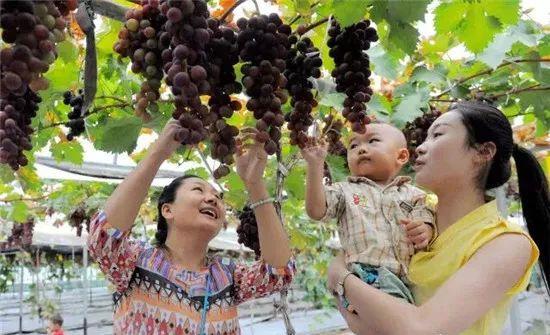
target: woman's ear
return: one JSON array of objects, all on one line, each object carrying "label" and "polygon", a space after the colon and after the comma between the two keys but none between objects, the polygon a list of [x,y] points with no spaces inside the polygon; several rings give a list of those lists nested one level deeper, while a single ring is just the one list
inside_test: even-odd
[{"label": "woman's ear", "polygon": [[167,203],[166,203],[162,205],[161,209],[161,213],[162,215],[167,221],[174,218],[174,216],[171,208],[171,204]]},{"label": "woman's ear", "polygon": [[496,150],[496,145],[492,142],[487,142],[482,144],[478,145],[477,150],[476,161],[483,164],[489,162],[495,157],[497,149]]}]

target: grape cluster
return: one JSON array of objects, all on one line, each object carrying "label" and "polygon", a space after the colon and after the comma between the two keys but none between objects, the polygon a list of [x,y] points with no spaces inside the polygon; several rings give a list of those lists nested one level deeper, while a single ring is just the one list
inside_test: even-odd
[{"label": "grape cluster", "polygon": [[241,18],[236,22],[240,30],[237,41],[239,47],[241,61],[246,62],[241,69],[243,76],[242,82],[246,93],[250,98],[246,106],[248,110],[252,111],[256,120],[256,127],[259,132],[257,139],[264,144],[265,149],[268,154],[274,154],[277,150],[281,134],[281,128],[284,123],[284,118],[280,106],[288,101],[288,94],[282,89],[286,86],[287,81],[283,73],[286,67],[286,60],[290,46],[289,36],[291,32],[290,26],[283,23],[277,14],[272,13],[268,16],[264,15],[256,16],[249,19]]},{"label": "grape cluster", "polygon": [[290,141],[291,145],[297,145],[302,148],[306,145],[307,141],[306,131],[314,123],[311,114],[312,109],[318,105],[312,92],[313,85],[309,78],[318,78],[322,75],[320,68],[322,64],[319,51],[308,37],[304,37],[300,39],[295,35],[291,35],[289,39],[292,45],[286,61],[286,69],[284,74],[287,79],[287,83],[286,87],[291,97],[290,103],[293,108],[293,110],[285,115],[285,119],[290,132]]},{"label": "grape cluster", "polygon": [[258,229],[256,218],[254,213],[252,209],[247,205],[242,209],[242,210],[238,212],[238,216],[240,223],[237,229],[238,238],[238,242],[253,250],[257,258],[261,257],[261,252],[259,240]]},{"label": "grape cluster", "polygon": [[[333,114],[328,114],[324,119],[325,124],[322,131],[323,134],[328,143],[328,154],[342,157],[346,163],[347,168],[347,149],[342,141],[342,131],[344,127],[344,123],[339,119],[335,118]],[[332,177],[329,170],[328,166],[325,162],[324,169],[324,176],[329,182],[332,182]]]},{"label": "grape cluster", "polygon": [[416,148],[422,144],[426,138],[428,130],[432,123],[441,115],[440,111],[435,109],[431,109],[431,110],[418,117],[411,122],[407,122],[403,130],[403,132],[407,141],[411,164],[414,164],[416,157]]},{"label": "grape cluster", "polygon": [[218,179],[230,173],[229,167],[234,161],[233,155],[236,150],[236,137],[239,133],[238,128],[232,125],[228,125],[224,118],[228,118],[234,111],[242,109],[239,101],[235,100],[232,101],[229,95],[223,92],[219,92],[212,95],[209,102],[211,113],[218,116],[218,120],[209,127],[211,145],[211,158],[219,160],[222,164],[213,172],[214,178]]},{"label": "grape cluster", "polygon": [[8,46],[2,47],[2,86],[1,93],[3,97],[10,93],[21,96],[29,87],[36,92],[47,88],[48,82],[40,75],[46,72],[57,57],[55,47],[57,42],[62,42],[65,38],[64,33],[67,23],[53,1],[34,2],[27,0],[19,1],[2,1],[0,9],[0,25],[2,29],[2,40],[8,44],[13,44],[13,47]]},{"label": "grape cluster", "polygon": [[329,145],[328,148],[328,153],[332,155],[340,156],[346,158],[347,156],[347,150],[341,139],[342,137],[342,131],[345,124],[339,119],[335,118],[333,114],[328,114],[324,119],[325,126],[322,131]]},{"label": "grape cluster", "polygon": [[33,232],[34,228],[34,220],[31,219],[26,222],[22,223],[16,223],[13,225],[11,233],[8,237],[6,241],[0,243],[0,251],[7,250],[17,249],[21,249],[28,250],[32,243]]},{"label": "grape cluster", "polygon": [[364,51],[370,48],[370,43],[378,40],[377,32],[370,24],[369,20],[362,21],[342,29],[336,20],[332,20],[328,33],[330,37],[326,44],[330,47],[329,55],[334,59],[335,67],[331,74],[336,79],[336,91],[345,93],[347,97],[344,102],[343,116],[352,124],[352,130],[355,132],[364,133],[366,124],[370,123],[370,120],[366,113],[366,104],[370,99],[373,93],[372,89],[369,87],[370,83],[369,76],[371,75],[369,57]]},{"label": "grape cluster", "polygon": [[156,102],[160,97],[160,93],[161,81],[163,77],[163,65],[162,50],[169,48],[170,38],[164,30],[164,26],[166,22],[166,17],[162,15],[159,6],[159,0],[143,0],[143,7],[139,9],[132,9],[126,12],[126,17],[125,27],[119,31],[118,40],[114,46],[114,50],[123,57],[128,57],[132,60],[131,71],[137,74],[141,74],[146,79],[141,85],[140,92],[137,94],[135,111],[136,115],[147,121],[152,117],[147,111],[148,110],[154,113],[158,111],[158,106]]},{"label": "grape cluster", "polygon": [[48,82],[42,75],[56,59],[56,43],[65,40],[64,31],[67,24],[62,15],[76,8],[76,3],[72,1],[64,2],[60,12],[57,1],[39,1],[21,0],[19,1],[0,1],[0,26],[2,30],[2,39],[6,44],[2,46],[0,53],[0,163],[9,164],[12,169],[17,170],[20,166],[24,166],[29,162],[21,151],[32,149],[30,138],[33,130],[30,126],[32,118],[36,115],[40,98],[35,92],[48,88]]},{"label": "grape cluster", "polygon": [[181,1],[167,1],[162,3],[160,7],[162,12],[168,19],[165,25],[166,33],[166,39],[170,41],[170,49],[163,51],[163,59],[167,62],[164,67],[166,75],[166,83],[170,86],[175,97],[175,110],[172,116],[179,121],[182,127],[176,139],[184,144],[196,144],[208,138],[208,126],[216,121],[216,117],[200,99],[200,95],[209,95],[211,90],[207,70],[208,61],[206,49],[211,37],[211,30],[209,30],[207,20],[210,15],[205,0],[183,0]]},{"label": "grape cluster", "polygon": [[78,136],[85,132],[85,122],[82,113],[82,108],[84,100],[84,96],[81,88],[78,95],[74,95],[72,91],[66,91],[63,96],[64,97],[63,104],[71,106],[71,110],[68,114],[69,121],[64,125],[70,129],[67,139],[71,141],[77,136]]},{"label": "grape cluster", "polygon": [[32,147],[30,135],[34,132],[31,126],[32,118],[36,116],[39,108],[38,104],[42,101],[39,95],[30,90],[27,90],[22,96],[18,96],[12,93],[0,100],[0,164],[7,164],[14,170],[18,170],[20,166],[25,166],[29,163],[27,157],[24,155],[23,150],[31,150]]},{"label": "grape cluster", "polygon": [[234,111],[238,111],[242,108],[241,103],[237,100],[232,100],[230,95],[241,92],[242,88],[241,84],[236,81],[236,75],[233,66],[239,62],[239,51],[236,43],[237,39],[236,32],[229,28],[221,26],[219,20],[212,18],[208,20],[208,28],[212,31],[212,35],[206,49],[208,61],[207,65],[208,79],[211,89],[211,96],[208,103],[212,117],[216,119],[209,127],[211,146],[211,157],[218,160],[222,163],[213,173],[215,178],[220,178],[230,173],[229,165],[233,163],[233,155],[236,149],[236,143],[235,138],[239,133],[238,128],[227,124],[225,120],[232,116]]},{"label": "grape cluster", "polygon": [[83,226],[84,223],[86,226],[86,231],[89,232],[89,228],[90,218],[86,212],[86,208],[79,206],[81,207],[78,207],[70,213],[68,218],[70,226],[75,227],[76,229],[77,236],[81,237]]}]

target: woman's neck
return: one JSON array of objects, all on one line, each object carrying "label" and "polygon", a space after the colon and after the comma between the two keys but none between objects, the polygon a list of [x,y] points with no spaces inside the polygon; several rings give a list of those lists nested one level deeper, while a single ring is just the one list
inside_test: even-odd
[{"label": "woman's neck", "polygon": [[208,241],[204,241],[193,234],[179,232],[175,230],[169,233],[165,243],[165,249],[167,250],[172,262],[190,271],[200,271],[206,264],[206,254],[208,245]]},{"label": "woman's neck", "polygon": [[474,190],[471,188],[460,188],[455,188],[444,193],[437,193],[438,200],[436,218],[439,235],[453,224],[472,211],[481,206],[485,203],[485,197],[483,191]]}]

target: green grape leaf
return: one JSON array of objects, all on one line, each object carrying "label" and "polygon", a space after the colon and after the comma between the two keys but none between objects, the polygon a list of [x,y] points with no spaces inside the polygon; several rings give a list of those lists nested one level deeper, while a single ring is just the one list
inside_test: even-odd
[{"label": "green grape leaf", "polygon": [[346,166],[346,159],[340,156],[332,155],[327,155],[326,162],[329,168],[330,173],[332,177],[333,182],[344,181],[349,175],[349,171]]},{"label": "green grape leaf", "polygon": [[79,165],[83,164],[83,153],[84,149],[77,139],[72,141],[57,141],[51,143],[50,151],[53,157],[57,163],[64,161]]},{"label": "green grape leaf", "polygon": [[366,16],[368,8],[368,2],[364,0],[333,0],[332,5],[333,14],[343,28],[360,21]]},{"label": "green grape leaf", "polygon": [[97,149],[115,153],[121,153],[125,152],[129,153],[133,152],[137,144],[137,139],[141,131],[142,125],[141,119],[134,117],[124,117],[126,118],[114,119],[107,119],[105,123],[88,128],[95,138],[94,145]]},{"label": "green grape leaf", "polygon": [[10,218],[12,221],[19,222],[23,222],[27,220],[29,213],[29,209],[27,205],[22,201],[15,201],[17,202],[13,202],[10,213]]},{"label": "green grape leaf", "polygon": [[391,118],[393,122],[397,127],[402,128],[406,122],[410,121],[423,114],[422,109],[426,110],[429,106],[428,105],[430,96],[427,88],[420,88],[415,92],[411,94],[404,96],[400,103],[396,106],[395,111],[396,112],[392,114]]}]

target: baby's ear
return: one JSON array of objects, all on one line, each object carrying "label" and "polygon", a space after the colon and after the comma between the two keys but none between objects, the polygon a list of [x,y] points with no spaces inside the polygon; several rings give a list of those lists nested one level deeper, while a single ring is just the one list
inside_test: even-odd
[{"label": "baby's ear", "polygon": [[398,150],[398,154],[397,158],[398,162],[402,165],[404,165],[409,161],[410,155],[410,154],[407,148],[402,148]]}]

